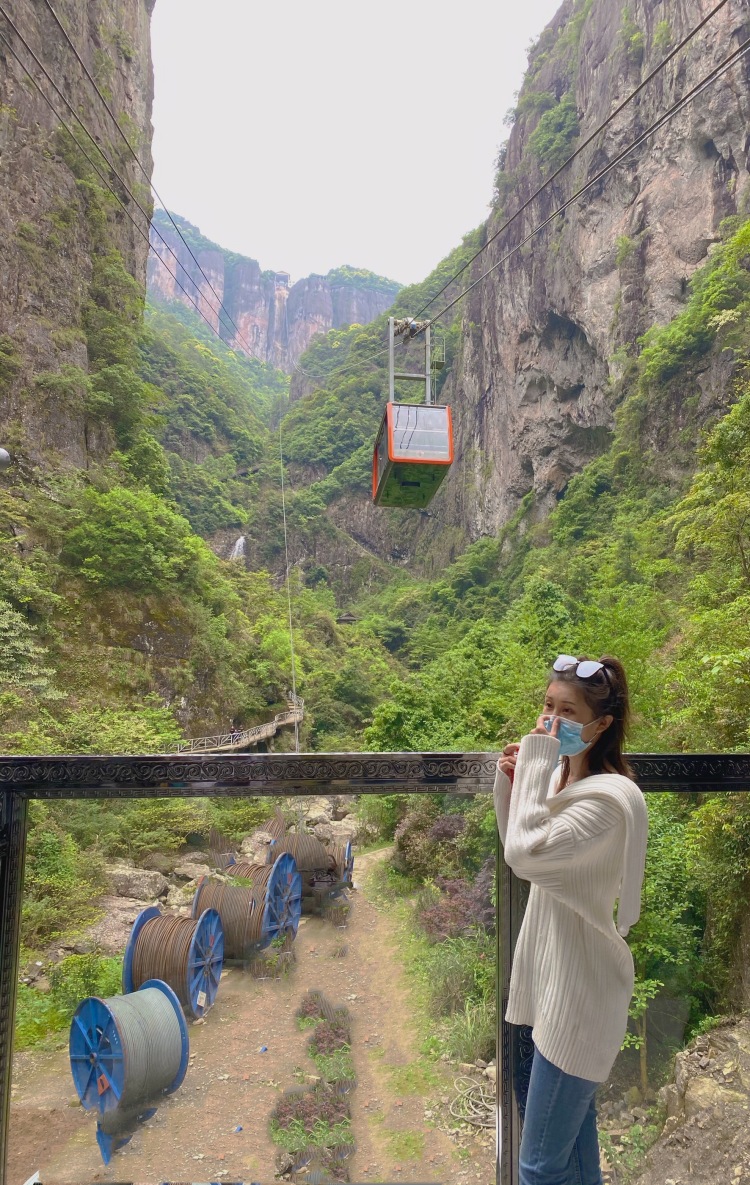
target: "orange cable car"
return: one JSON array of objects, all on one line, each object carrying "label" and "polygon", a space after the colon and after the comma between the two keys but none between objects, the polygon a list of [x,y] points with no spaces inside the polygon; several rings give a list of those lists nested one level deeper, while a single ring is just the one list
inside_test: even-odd
[{"label": "orange cable car", "polygon": [[[444,364],[444,356],[432,362],[430,346],[430,322],[418,323],[408,318],[397,322],[392,316],[389,320],[389,398],[376,440],[373,455],[372,494],[375,505],[408,508],[423,508],[430,502],[446,475],[453,461],[453,440],[451,411],[449,407],[436,405],[432,397],[432,372]],[[394,339],[397,334],[413,337],[418,333],[425,333],[425,368],[423,373],[395,371]],[[425,382],[425,402],[421,404],[396,403],[394,398],[396,378]]]}]

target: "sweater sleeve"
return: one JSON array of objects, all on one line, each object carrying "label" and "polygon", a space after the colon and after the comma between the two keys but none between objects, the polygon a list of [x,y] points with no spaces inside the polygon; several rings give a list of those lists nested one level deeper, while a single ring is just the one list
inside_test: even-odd
[{"label": "sweater sleeve", "polygon": [[507,775],[498,767],[493,788],[493,795],[497,824],[501,842],[505,845],[512,789],[512,785]]},{"label": "sweater sleeve", "polygon": [[505,860],[519,877],[531,881],[546,880],[548,874],[572,862],[585,860],[587,848],[599,835],[622,822],[622,815],[617,806],[604,798],[571,804],[558,814],[552,815],[547,802],[550,779],[559,753],[559,742],[555,737],[529,733],[521,742],[514,781],[514,791],[510,800],[504,848]]}]

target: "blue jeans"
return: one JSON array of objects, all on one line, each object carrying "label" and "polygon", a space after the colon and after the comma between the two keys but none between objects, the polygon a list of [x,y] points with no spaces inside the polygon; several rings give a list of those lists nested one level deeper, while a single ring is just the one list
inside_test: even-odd
[{"label": "blue jeans", "polygon": [[519,1161],[519,1185],[602,1185],[596,1120],[595,1093],[600,1084],[567,1074],[547,1061],[534,1046],[534,1051],[527,1097],[519,1096],[519,1107],[523,1124]]}]

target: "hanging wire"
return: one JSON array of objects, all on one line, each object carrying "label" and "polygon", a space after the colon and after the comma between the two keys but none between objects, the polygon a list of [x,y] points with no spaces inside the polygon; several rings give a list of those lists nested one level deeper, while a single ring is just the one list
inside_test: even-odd
[{"label": "hanging wire", "polygon": [[[119,123],[117,117],[93,77],[59,17],[50,0],[43,1],[51,14],[89,82],[97,94],[129,152],[166,215],[219,305],[218,311],[206,300],[220,323],[222,311],[235,331],[238,339],[246,348],[249,354],[253,354],[249,345],[243,337],[239,328],[229,313],[189,244],[157,190],[151,178]],[[154,233],[160,238],[190,281],[201,295],[199,286],[187,271],[177,255],[156,226],[153,226]],[[155,252],[157,259],[161,258]]]},{"label": "hanging wire", "polygon": [[719,11],[725,7],[729,0],[720,1],[668,54],[611,113],[531,195],[487,240],[461,267],[427,302],[414,316],[418,318],[429,308],[488,247],[496,239],[535,201],[537,197],[557,179],[568,167],[615,119],[675,57]]},{"label": "hanging wire", "polygon": [[[285,490],[284,467],[282,443],[282,428],[279,424],[279,449],[281,480],[284,542],[286,570],[286,582],[288,606],[290,648],[291,656],[292,692],[293,701],[296,705],[297,700],[296,691],[296,668],[293,633],[291,594],[289,574],[289,561]],[[299,722],[295,716],[294,726],[295,742],[295,752],[299,753]]]},{"label": "hanging wire", "polygon": [[441,318],[461,300],[501,266],[594,186],[646,140],[668,122],[695,98],[732,67],[737,64],[750,49],[750,37],[707,75],[623,150],[551,214],[534,228],[499,260],[463,290],[433,318],[416,330],[415,337]]},{"label": "hanging wire", "polygon": [[[62,127],[93,169],[106,189],[115,198],[138,233],[159,260],[201,318],[216,336],[220,336],[212,323],[205,315],[193,298],[156,252],[150,241],[148,233],[138,224],[122,198],[112,186],[95,161],[71,129],[44,91],[39,82],[15,50],[4,34],[0,31],[0,39],[36,88],[40,95]],[[22,43],[60,97],[71,110],[100,155],[105,159],[97,143],[82,123],[34,53],[20,34],[17,34]],[[17,31],[0,3],[0,13],[6,18],[13,29]],[[121,181],[114,168],[115,175]]]}]

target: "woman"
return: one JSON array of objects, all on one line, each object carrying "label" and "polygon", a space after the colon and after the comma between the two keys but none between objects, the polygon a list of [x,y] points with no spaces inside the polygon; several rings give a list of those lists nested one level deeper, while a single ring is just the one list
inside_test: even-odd
[{"label": "woman", "polygon": [[[597,661],[562,655],[554,662],[538,724],[519,744],[507,744],[499,761],[494,790],[495,809],[506,862],[518,876],[531,882],[529,900],[514,954],[506,1022],[531,1026],[534,1048],[520,1152],[520,1185],[601,1185],[595,1102],[596,1088],[607,1079],[624,1037],[634,980],[633,959],[623,937],[638,919],[647,840],[647,815],[643,796],[633,781],[622,751],[629,714],[627,680],[620,661],[606,656]],[[612,917],[619,896],[616,927]]]}]

